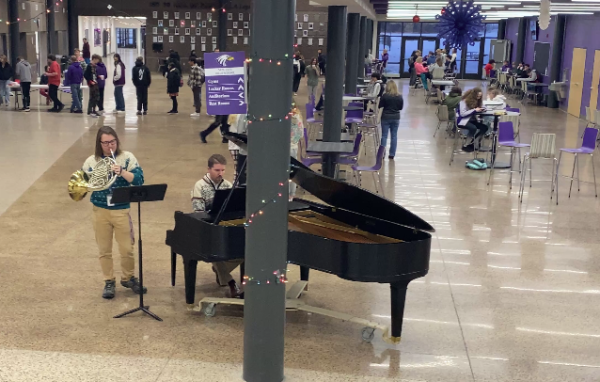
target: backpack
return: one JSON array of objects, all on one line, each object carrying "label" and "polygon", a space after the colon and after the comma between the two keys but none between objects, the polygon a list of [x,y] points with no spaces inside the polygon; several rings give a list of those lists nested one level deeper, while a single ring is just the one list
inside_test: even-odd
[{"label": "backpack", "polygon": [[385,84],[383,83],[380,84],[380,89],[377,97],[381,98],[384,93],[385,91]]}]

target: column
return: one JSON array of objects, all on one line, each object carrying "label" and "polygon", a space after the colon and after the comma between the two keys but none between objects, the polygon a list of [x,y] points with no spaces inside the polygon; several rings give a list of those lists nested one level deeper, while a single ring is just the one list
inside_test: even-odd
[{"label": "column", "polygon": [[12,68],[16,68],[17,58],[20,54],[19,49],[19,43],[20,31],[19,22],[16,20],[19,18],[18,11],[18,0],[8,0],[8,19],[10,23],[9,30],[10,36],[10,40],[9,44],[10,48],[10,58]]},{"label": "column", "polygon": [[367,53],[370,52],[374,54],[373,42],[373,38],[374,28],[373,20],[369,19],[367,19],[367,30],[366,49]]},{"label": "column", "polygon": [[[67,1],[68,21],[68,44],[70,55],[78,46],[78,15],[75,4],[77,2],[74,0],[64,0]],[[94,43],[93,39],[94,39],[93,31],[92,29],[89,43],[92,47]],[[110,38],[114,39],[115,35]],[[148,50],[148,46],[146,50]]]},{"label": "column", "polygon": [[[552,52],[550,60],[550,82],[561,82],[561,73],[563,49],[564,48],[563,43],[565,33],[566,15],[556,15],[555,31],[552,46]],[[556,92],[550,90],[550,95],[548,99],[548,108],[559,108],[559,101],[556,96]]]},{"label": "column", "polygon": [[[328,6],[327,54],[327,65],[325,95],[325,108],[323,132],[323,142],[340,142],[341,136],[341,124],[343,113],[342,107],[344,83],[345,50],[346,44],[346,31],[347,9],[345,6]],[[323,156],[323,175],[334,178],[335,173],[335,166],[338,156],[335,154],[328,154]]]},{"label": "column", "polygon": [[359,50],[360,15],[357,13],[350,13],[348,16],[348,31],[347,36],[348,38],[347,43],[345,81],[345,94],[357,94],[357,75],[356,77],[357,70]]},{"label": "column", "polygon": [[500,20],[498,23],[498,39],[502,39],[501,40],[505,39],[506,29],[507,20]]},{"label": "column", "polygon": [[523,61],[524,57],[525,43],[527,35],[527,27],[528,19],[524,18],[520,18],[519,23],[517,41],[516,57],[515,59],[518,64]]},{"label": "column", "polygon": [[276,283],[276,271],[285,272],[287,264],[288,212],[288,186],[290,159],[290,137],[291,119],[285,119],[291,109],[292,99],[292,72],[293,36],[295,0],[253,0],[253,13],[250,100],[248,114],[252,123],[248,125],[247,201],[247,216],[260,209],[264,213],[256,216],[246,229],[245,264],[246,275],[254,280],[245,284],[243,379],[249,382],[282,382],[284,374],[285,283]]},{"label": "column", "polygon": [[367,41],[367,20],[366,16],[361,16],[360,23],[359,51],[358,68],[358,78],[362,80],[365,76],[365,58]]},{"label": "column", "polygon": [[[47,16],[47,30],[48,52],[50,54],[57,54],[58,48],[57,44],[58,42],[57,36],[55,28],[55,11],[54,0],[46,0],[46,6],[49,11],[46,16]],[[73,49],[68,52],[69,56],[73,53]]]}]

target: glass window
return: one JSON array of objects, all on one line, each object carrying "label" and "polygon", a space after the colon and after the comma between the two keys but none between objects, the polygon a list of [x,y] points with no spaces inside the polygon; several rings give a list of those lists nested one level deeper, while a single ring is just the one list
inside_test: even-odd
[{"label": "glass window", "polygon": [[490,58],[490,54],[491,42],[492,38],[486,38],[484,44],[484,49],[483,58],[482,62],[484,65],[488,63]]},{"label": "glass window", "polygon": [[389,62],[392,63],[399,63],[400,61],[400,56],[402,44],[402,37],[398,36],[393,36],[391,37],[390,38],[390,44],[388,50],[389,58]]},{"label": "glass window", "polygon": [[480,56],[481,42],[477,40],[474,45],[468,45],[467,44],[465,74],[479,74],[480,59],[479,61]]},{"label": "glass window", "polygon": [[437,23],[422,23],[422,36],[437,36],[438,32],[436,27]]},{"label": "glass window", "polygon": [[398,63],[388,63],[386,68],[385,72],[387,76],[392,75],[400,75],[400,64]]},{"label": "glass window", "polygon": [[421,23],[410,23],[406,22],[408,23],[403,23],[403,35],[406,36],[420,36],[421,30]]},{"label": "glass window", "polygon": [[402,33],[402,23],[400,23],[388,22],[386,28],[386,34],[393,35],[401,35]]},{"label": "glass window", "polygon": [[485,24],[485,29],[486,33],[485,37],[488,38],[494,38],[494,39],[498,37],[498,24],[496,23],[487,23],[489,24]]},{"label": "glass window", "polygon": [[402,68],[403,73],[408,73],[409,69],[408,60],[410,57],[413,51],[418,50],[419,43],[418,39],[405,39],[404,42],[404,48],[403,46],[404,52],[404,59],[403,63]]}]

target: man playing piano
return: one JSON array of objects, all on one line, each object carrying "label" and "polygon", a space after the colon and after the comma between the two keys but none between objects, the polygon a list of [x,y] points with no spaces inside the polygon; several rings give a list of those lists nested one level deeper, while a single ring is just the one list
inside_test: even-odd
[{"label": "man playing piano", "polygon": [[[196,183],[192,192],[192,207],[195,212],[203,212],[211,210],[214,198],[217,190],[232,188],[232,184],[223,178],[226,168],[227,161],[221,154],[213,154],[208,160],[208,171],[206,175]],[[217,262],[213,263],[213,270],[217,276],[217,283],[221,286],[230,286],[230,298],[243,298],[243,293],[230,273],[241,264],[242,260],[230,260],[232,261]]]}]

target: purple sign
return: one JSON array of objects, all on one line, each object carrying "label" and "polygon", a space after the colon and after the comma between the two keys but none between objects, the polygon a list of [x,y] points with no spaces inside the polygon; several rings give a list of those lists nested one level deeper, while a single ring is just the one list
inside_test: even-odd
[{"label": "purple sign", "polygon": [[245,52],[219,52],[217,53],[205,53],[205,60],[206,92],[207,111],[209,115],[247,114],[246,89]]}]

